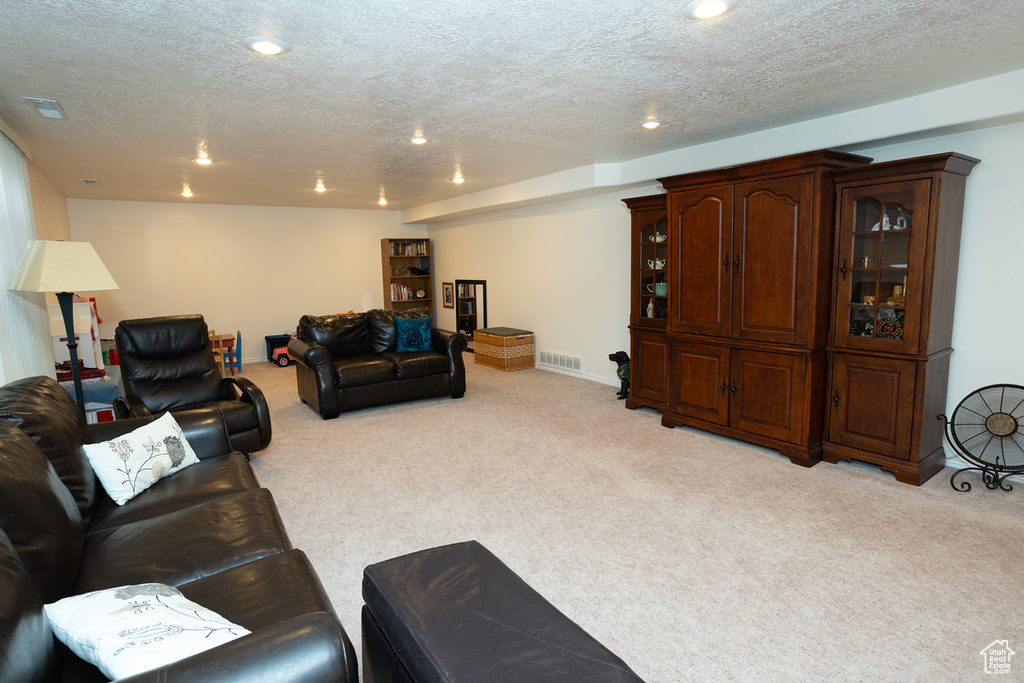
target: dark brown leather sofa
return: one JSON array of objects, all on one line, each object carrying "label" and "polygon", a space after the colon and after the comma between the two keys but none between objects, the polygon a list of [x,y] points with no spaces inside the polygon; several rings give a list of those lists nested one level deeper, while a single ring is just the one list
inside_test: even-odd
[{"label": "dark brown leather sofa", "polygon": [[272,431],[268,404],[261,390],[251,381],[243,377],[223,377],[211,348],[207,324],[200,314],[145,318],[121,321],[115,330],[115,336],[125,397],[114,402],[118,418],[153,415],[168,411],[174,413],[184,410],[205,410],[222,413],[232,449],[247,454],[266,448],[270,443]]},{"label": "dark brown leather sofa", "polygon": [[[303,315],[288,346],[289,353],[296,362],[296,375],[299,398],[325,419],[337,418],[341,412],[411,400],[449,395],[460,399],[466,391],[465,369],[462,354],[468,345],[464,334],[431,328],[431,350],[397,353],[397,337],[393,312],[386,310],[374,309],[363,313],[325,316]],[[422,313],[405,311],[402,317],[424,317]]]},{"label": "dark brown leather sofa", "polygon": [[112,439],[154,419],[142,417],[88,426],[69,393],[51,378],[32,377],[0,387],[0,681],[106,681],[100,671],[77,657],[54,637],[41,606],[64,597],[122,585],[161,583],[176,587],[187,598],[252,631],[246,636],[167,666],[123,680],[231,682],[358,681],[355,652],[305,554],[291,546],[270,492],[260,487],[246,457],[230,448],[223,419],[215,410],[185,411],[174,415],[201,461],[161,480],[119,508],[106,494],[81,449],[81,444]]}]

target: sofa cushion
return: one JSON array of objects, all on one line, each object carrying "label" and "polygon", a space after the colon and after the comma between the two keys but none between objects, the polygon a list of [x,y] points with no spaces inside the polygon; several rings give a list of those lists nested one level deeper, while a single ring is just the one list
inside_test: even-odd
[{"label": "sofa cushion", "polygon": [[334,366],[336,386],[340,389],[367,385],[390,381],[396,378],[394,365],[389,361],[377,356],[366,355],[336,360]]},{"label": "sofa cushion", "polygon": [[365,312],[368,318],[371,336],[373,353],[392,352],[396,350],[397,340],[394,316],[391,311],[383,309],[372,309]]},{"label": "sofa cushion", "polygon": [[336,358],[372,354],[372,348],[368,321],[365,312],[347,315],[331,316],[313,316],[305,315],[300,319],[297,329],[298,336],[325,348]]},{"label": "sofa cushion", "polygon": [[213,648],[248,634],[248,630],[227,620],[217,613],[186,598],[175,588],[163,584],[150,583],[113,588],[69,597],[45,606],[46,614],[57,637],[83,659],[97,666],[109,679],[120,679],[162,667]]},{"label": "sofa cushion", "polygon": [[293,549],[264,557],[200,579],[177,586],[183,595],[198,603],[213,609],[227,618],[254,631],[295,616],[313,612],[334,613],[334,609],[306,556],[301,550]]},{"label": "sofa cushion", "polygon": [[85,533],[92,534],[121,525],[150,518],[196,505],[230,494],[259,488],[255,475],[244,455],[236,452],[228,455],[205,459],[194,465],[178,472],[172,477],[162,479],[159,484],[148,489],[133,499],[129,505],[119,506],[107,496],[101,496],[92,522]]},{"label": "sofa cushion", "polygon": [[383,353],[379,355],[394,365],[396,378],[400,380],[448,373],[449,369],[448,359],[445,355],[431,351],[424,351],[420,352],[398,353]]},{"label": "sofa cushion", "polygon": [[21,560],[7,536],[0,529],[0,681],[52,681],[58,660],[55,652],[53,637],[43,610],[43,604],[36,589]]},{"label": "sofa cushion", "polygon": [[122,505],[153,485],[163,477],[171,475],[200,461],[171,413],[165,413],[160,418],[109,441],[84,445],[83,449],[107,493],[118,505]]},{"label": "sofa cushion", "polygon": [[263,488],[224,496],[205,503],[124,525],[88,536],[75,592],[86,592],[123,585],[150,582],[157,582],[175,585],[194,580],[291,547],[270,493]]},{"label": "sofa cushion", "polygon": [[71,592],[81,559],[84,538],[83,523],[75,500],[59,478],[53,466],[30,436],[8,422],[0,421],[0,525],[19,554],[42,599],[47,602],[62,598]]},{"label": "sofa cushion", "polygon": [[91,441],[86,422],[75,401],[65,388],[49,377],[37,376],[22,379],[6,384],[0,394],[0,418],[16,425],[34,440],[51,463],[61,480],[71,493],[84,520],[88,523],[97,499],[96,478],[80,446]]},{"label": "sofa cushion", "polygon": [[397,352],[411,352],[426,351],[431,349],[431,317],[422,318],[396,318]]}]

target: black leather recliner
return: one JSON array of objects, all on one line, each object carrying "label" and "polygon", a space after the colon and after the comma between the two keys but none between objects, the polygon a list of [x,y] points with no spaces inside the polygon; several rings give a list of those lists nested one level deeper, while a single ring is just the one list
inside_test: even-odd
[{"label": "black leather recliner", "polygon": [[137,319],[121,321],[115,331],[115,336],[125,397],[115,401],[115,412],[118,418],[132,417],[186,410],[208,409],[222,413],[232,448],[246,454],[266,448],[271,440],[271,422],[268,404],[261,390],[251,381],[243,377],[224,378],[211,349],[207,325],[200,314]]}]

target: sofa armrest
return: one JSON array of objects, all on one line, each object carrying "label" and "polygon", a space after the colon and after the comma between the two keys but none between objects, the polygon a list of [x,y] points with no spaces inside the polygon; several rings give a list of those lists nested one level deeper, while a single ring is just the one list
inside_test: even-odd
[{"label": "sofa armrest", "polygon": [[[219,410],[213,409],[184,410],[174,413],[174,418],[181,428],[185,438],[201,460],[228,454],[232,452],[225,422]],[[88,425],[94,443],[114,439],[155,420],[154,415],[145,416]]]},{"label": "sofa armrest", "polygon": [[118,397],[114,399],[113,404],[115,415],[118,419],[123,419],[131,417],[139,417],[152,415],[151,411],[145,406],[141,399],[132,395],[122,397]]},{"label": "sofa armrest", "polygon": [[316,683],[323,682],[358,683],[357,668],[354,648],[337,619],[325,611],[297,616],[258,630],[243,637],[172,664],[120,680],[124,683],[165,683],[169,681],[203,681],[207,683]]},{"label": "sofa armrest", "polygon": [[314,371],[331,372],[333,365],[333,358],[327,349],[319,345],[299,337],[294,337],[289,340],[288,349],[289,354],[295,362]]},{"label": "sofa armrest", "polygon": [[288,344],[289,355],[295,360],[298,391],[300,399],[311,406],[325,419],[336,418],[340,413],[338,393],[334,375],[334,360],[332,354],[324,347],[300,337],[293,337]]},{"label": "sofa armrest", "polygon": [[256,411],[258,428],[260,433],[260,450],[267,448],[270,444],[272,433],[272,428],[269,405],[262,391],[250,379],[243,377],[229,377],[222,380],[222,385],[225,389],[226,393],[230,393],[232,398],[239,396],[242,401],[251,404]]},{"label": "sofa armrest", "polygon": [[460,398],[465,395],[466,386],[465,369],[463,354],[467,347],[468,343],[465,335],[460,332],[453,332],[437,328],[433,328],[431,332],[431,341],[434,352],[444,354],[448,358],[451,383],[451,398]]}]

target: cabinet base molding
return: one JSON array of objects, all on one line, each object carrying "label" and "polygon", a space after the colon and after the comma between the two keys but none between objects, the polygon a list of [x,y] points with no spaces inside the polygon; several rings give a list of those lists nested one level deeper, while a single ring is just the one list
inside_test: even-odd
[{"label": "cabinet base molding", "polygon": [[945,465],[945,452],[941,447],[933,451],[916,463],[908,461],[898,461],[873,453],[826,442],[823,446],[822,458],[825,462],[836,464],[841,460],[850,462],[857,461],[880,466],[882,470],[891,472],[898,481],[916,486],[920,486],[941,471]]},{"label": "cabinet base molding", "polygon": [[678,426],[686,426],[714,433],[757,445],[779,450],[780,454],[789,458],[791,463],[805,467],[811,467],[822,461],[822,450],[820,441],[806,447],[732,428],[728,426],[672,413],[664,413],[662,419],[662,426],[669,428],[674,428]]},{"label": "cabinet base molding", "polygon": [[625,408],[631,410],[635,410],[639,408],[649,408],[659,413],[664,414],[667,410],[667,405],[659,404],[650,400],[635,398],[631,395],[625,399]]}]

